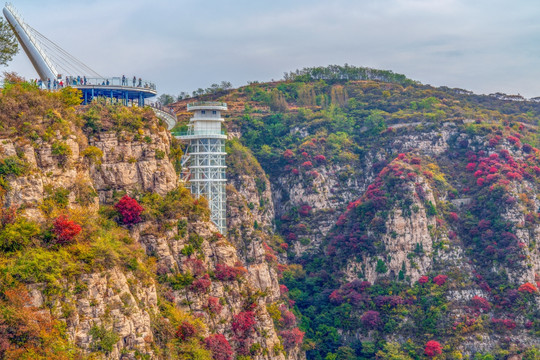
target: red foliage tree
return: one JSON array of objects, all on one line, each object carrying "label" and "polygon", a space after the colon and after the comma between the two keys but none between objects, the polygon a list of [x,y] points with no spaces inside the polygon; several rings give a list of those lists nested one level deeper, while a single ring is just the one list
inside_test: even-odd
[{"label": "red foliage tree", "polygon": [[474,171],[477,165],[478,164],[474,163],[470,162],[472,163],[468,163],[466,167],[467,171],[471,171],[470,172]]},{"label": "red foliage tree", "polygon": [[295,328],[291,330],[284,330],[279,333],[283,340],[283,345],[286,349],[290,349],[302,343],[303,339],[305,333],[301,331],[297,328]]},{"label": "red foliage tree", "polygon": [[294,314],[291,311],[287,310],[283,310],[281,316],[281,321],[282,325],[286,328],[290,328],[296,325],[296,318]]},{"label": "red foliage tree", "polygon": [[425,355],[429,357],[433,357],[441,354],[442,352],[442,347],[440,343],[434,340],[431,340],[426,343],[424,351]]},{"label": "red foliage tree", "polygon": [[434,283],[440,286],[444,285],[446,282],[448,277],[445,275],[437,275],[437,276],[433,278],[433,283]]},{"label": "red foliage tree", "polygon": [[232,267],[225,264],[217,264],[215,270],[215,274],[216,278],[222,281],[229,281],[234,280],[241,276],[242,275],[247,273],[247,271],[244,267],[238,266]]},{"label": "red foliage tree", "polygon": [[233,351],[229,343],[225,337],[221,334],[213,334],[205,339],[205,343],[206,347],[212,354],[214,360],[232,360]]},{"label": "red foliage tree", "polygon": [[304,205],[302,205],[298,211],[300,215],[305,216],[307,216],[311,210],[313,208],[305,203]]},{"label": "red foliage tree", "polygon": [[203,293],[207,292],[211,285],[211,281],[208,274],[205,274],[202,278],[194,280],[192,284],[190,286],[190,290],[191,290],[198,293]]},{"label": "red foliage tree", "polygon": [[61,215],[55,219],[53,225],[53,231],[57,238],[55,243],[62,244],[66,244],[72,242],[75,236],[80,233],[82,229],[81,226],[72,220],[69,220],[65,215]]},{"label": "red foliage tree", "polygon": [[208,299],[207,305],[206,307],[208,311],[212,314],[220,314],[222,310],[223,306],[221,304],[219,300],[219,298],[210,296]]},{"label": "red foliage tree", "polygon": [[255,317],[255,313],[252,311],[244,311],[234,316],[234,321],[233,319],[232,326],[233,330],[239,338],[245,338],[253,328],[256,322]]},{"label": "red foliage tree", "polygon": [[307,168],[309,168],[313,166],[313,165],[311,161],[304,161],[306,162],[302,163],[302,167]]},{"label": "red foliage tree", "polygon": [[114,207],[120,213],[121,217],[121,223],[128,225],[135,224],[141,221],[140,216],[144,209],[137,201],[137,200],[132,198],[125,194]]},{"label": "red foliage tree", "polygon": [[323,155],[316,155],[314,158],[316,161],[322,163],[326,161],[326,157]]},{"label": "red foliage tree", "polygon": [[491,304],[485,298],[478,296],[474,296],[471,300],[472,305],[478,310],[484,311],[486,312],[490,310],[491,306]]},{"label": "red foliage tree", "polygon": [[538,291],[537,287],[533,284],[528,282],[519,287],[518,290],[520,292],[524,293],[528,293],[532,294],[533,293],[537,293]]},{"label": "red foliage tree", "polygon": [[449,218],[454,222],[458,221],[459,219],[458,214],[454,212],[450,212],[449,214]]},{"label": "red foliage tree", "polygon": [[418,281],[420,284],[424,284],[428,282],[429,280],[428,276],[421,276]]},{"label": "red foliage tree", "polygon": [[379,312],[370,310],[364,313],[361,318],[361,321],[364,326],[371,329],[374,329],[378,327],[381,321]]},{"label": "red foliage tree", "polygon": [[196,335],[197,331],[195,327],[191,323],[184,321],[179,326],[176,332],[176,336],[184,341]]},{"label": "red foliage tree", "polygon": [[294,157],[294,153],[290,149],[286,149],[283,154],[283,157],[288,160],[289,159],[293,158]]}]

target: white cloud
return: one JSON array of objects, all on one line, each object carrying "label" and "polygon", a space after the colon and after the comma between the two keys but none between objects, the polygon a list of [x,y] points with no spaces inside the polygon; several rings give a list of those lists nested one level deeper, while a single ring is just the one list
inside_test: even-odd
[{"label": "white cloud", "polygon": [[[426,83],[466,88],[485,93],[499,91],[522,94],[529,97],[540,95],[540,85],[531,79],[540,77],[539,54],[540,27],[537,22],[540,9],[533,1],[510,2],[499,0],[373,0],[295,1],[277,0],[270,2],[239,0],[232,1],[158,0],[150,2],[139,0],[98,0],[89,5],[87,1],[52,0],[44,7],[35,1],[17,5],[29,23],[51,39],[101,73],[112,74],[124,72],[155,80],[161,91],[172,93],[208,86],[212,83],[227,80],[238,86],[249,80],[267,80],[281,77],[284,72],[307,66],[347,63],[389,69]],[[22,54],[9,67],[28,76],[35,76]]]}]

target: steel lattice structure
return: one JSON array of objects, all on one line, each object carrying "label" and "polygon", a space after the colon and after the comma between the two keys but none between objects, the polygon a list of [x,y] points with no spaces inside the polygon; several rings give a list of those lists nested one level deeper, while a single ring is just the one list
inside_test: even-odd
[{"label": "steel lattice structure", "polygon": [[188,111],[193,111],[194,115],[190,120],[187,131],[180,134],[178,138],[190,141],[182,162],[184,170],[183,180],[189,182],[192,194],[197,197],[204,196],[208,201],[211,214],[211,219],[219,229],[222,234],[226,235],[226,185],[225,142],[226,136],[221,129],[222,120],[220,111],[227,110],[227,104],[218,102],[199,102],[188,105]]}]

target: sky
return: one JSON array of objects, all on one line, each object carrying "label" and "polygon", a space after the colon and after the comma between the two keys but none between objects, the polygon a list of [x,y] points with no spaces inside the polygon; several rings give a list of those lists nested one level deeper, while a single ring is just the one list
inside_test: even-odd
[{"label": "sky", "polygon": [[[90,0],[13,0],[13,5],[28,24],[103,76],[136,76],[155,83],[159,93],[177,95],[182,91],[191,91],[229,80],[235,88],[244,85],[249,81],[266,81],[282,79],[283,73],[306,67],[347,64],[394,71],[425,84],[462,88],[481,94],[500,92],[523,95],[528,98],[540,96],[540,3],[527,0],[506,1],[494,0],[308,0]],[[38,77],[23,51],[2,71],[14,71],[27,78]]]}]

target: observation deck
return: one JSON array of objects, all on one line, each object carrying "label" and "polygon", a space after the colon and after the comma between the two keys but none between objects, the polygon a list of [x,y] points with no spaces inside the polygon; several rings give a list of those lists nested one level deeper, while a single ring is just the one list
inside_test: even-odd
[{"label": "observation deck", "polygon": [[78,83],[77,79],[68,79],[68,85],[81,90],[82,94],[83,103],[87,104],[97,97],[102,97],[121,101],[125,106],[135,102],[140,106],[144,106],[145,99],[153,97],[157,95],[156,85],[151,82],[139,80],[133,82],[132,80],[122,81],[122,77],[112,77],[110,78],[86,78],[86,81],[82,80]]},{"label": "observation deck", "polygon": [[200,101],[200,102],[191,103],[187,105],[187,110],[189,111],[204,110],[208,110],[223,111],[227,110],[227,104],[222,102],[221,102]]}]

